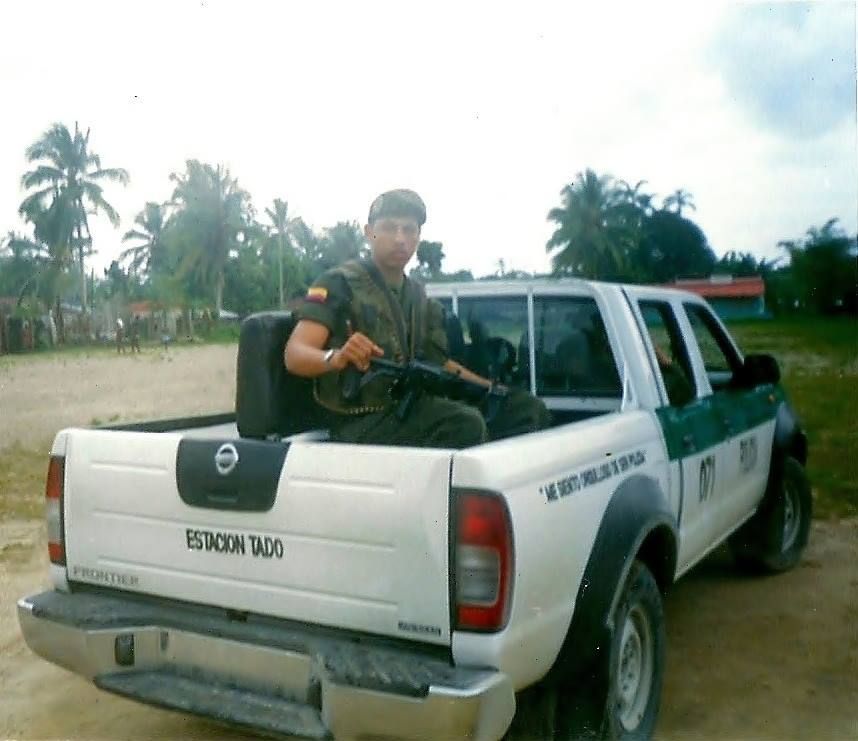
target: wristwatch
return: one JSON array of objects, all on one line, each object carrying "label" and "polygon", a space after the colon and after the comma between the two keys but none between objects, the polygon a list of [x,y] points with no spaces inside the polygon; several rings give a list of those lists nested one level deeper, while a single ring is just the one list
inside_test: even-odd
[{"label": "wristwatch", "polygon": [[332,358],[337,351],[336,349],[332,348],[326,351],[323,356],[323,360],[326,365],[330,367],[330,362]]}]

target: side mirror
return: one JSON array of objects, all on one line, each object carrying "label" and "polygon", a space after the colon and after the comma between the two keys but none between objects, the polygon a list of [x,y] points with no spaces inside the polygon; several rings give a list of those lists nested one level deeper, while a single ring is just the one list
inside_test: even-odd
[{"label": "side mirror", "polygon": [[774,384],[780,381],[780,372],[778,364],[773,356],[766,354],[752,354],[745,357],[738,379],[740,387],[751,388],[764,384]]}]

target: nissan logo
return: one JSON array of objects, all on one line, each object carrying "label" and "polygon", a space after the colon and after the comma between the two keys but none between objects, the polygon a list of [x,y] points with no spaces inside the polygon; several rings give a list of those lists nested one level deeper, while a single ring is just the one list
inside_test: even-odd
[{"label": "nissan logo", "polygon": [[235,446],[231,443],[224,443],[217,451],[215,455],[215,465],[219,474],[225,476],[231,473],[235,468],[239,461],[239,456]]}]

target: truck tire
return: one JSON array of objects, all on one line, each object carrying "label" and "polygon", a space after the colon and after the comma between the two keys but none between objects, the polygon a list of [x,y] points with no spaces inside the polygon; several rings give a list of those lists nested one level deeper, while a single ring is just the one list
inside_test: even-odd
[{"label": "truck tire", "polygon": [[742,569],[757,572],[780,573],[793,568],[799,561],[808,541],[812,514],[812,498],[810,486],[803,466],[794,458],[786,455],[779,465],[773,465],[766,494],[756,514],[730,538],[729,543],[734,559]]},{"label": "truck tire", "polygon": [[608,671],[608,692],[601,732],[601,738],[615,740],[649,739],[653,733],[658,714],[664,670],[666,642],[662,601],[657,582],[647,566],[635,560],[628,575],[614,613]]},{"label": "truck tire", "polygon": [[613,741],[628,741],[648,739],[652,736],[657,718],[664,670],[666,640],[662,602],[658,586],[650,570],[641,561],[635,561],[625,581],[613,615],[613,627],[607,664],[597,673],[607,677],[607,692],[603,682],[582,683],[562,682],[554,684],[539,683],[518,695],[516,716],[505,738],[509,741],[540,738],[560,740],[585,739],[603,739]]}]

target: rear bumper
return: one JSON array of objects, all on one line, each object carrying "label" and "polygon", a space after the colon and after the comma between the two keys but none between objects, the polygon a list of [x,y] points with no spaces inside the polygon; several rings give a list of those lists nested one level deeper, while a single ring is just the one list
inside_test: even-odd
[{"label": "rear bumper", "polygon": [[371,641],[266,620],[230,620],[220,611],[207,611],[174,604],[158,605],[111,595],[51,591],[18,601],[18,617],[25,640],[33,651],[48,660],[93,680],[98,687],[150,704],[199,715],[267,734],[313,738],[353,738],[365,736],[424,739],[445,738],[500,739],[508,727],[516,706],[510,678],[495,671],[454,668],[439,657]]}]

